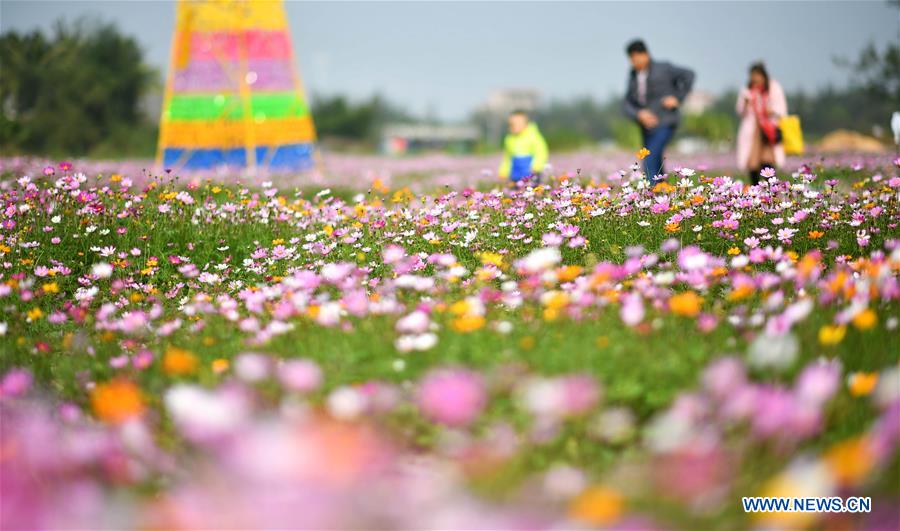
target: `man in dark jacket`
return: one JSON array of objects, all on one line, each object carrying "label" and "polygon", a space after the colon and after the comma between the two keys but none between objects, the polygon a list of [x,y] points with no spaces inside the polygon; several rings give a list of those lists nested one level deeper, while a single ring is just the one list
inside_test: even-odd
[{"label": "man in dark jacket", "polygon": [[625,114],[636,121],[641,128],[644,146],[651,152],[644,159],[644,168],[647,179],[652,183],[654,176],[664,174],[663,160],[665,147],[671,139],[680,120],[679,108],[692,87],[695,75],[692,70],[676,66],[671,63],[653,60],[644,42],[639,39],[628,44],[626,50],[633,68],[630,72],[623,107]]}]

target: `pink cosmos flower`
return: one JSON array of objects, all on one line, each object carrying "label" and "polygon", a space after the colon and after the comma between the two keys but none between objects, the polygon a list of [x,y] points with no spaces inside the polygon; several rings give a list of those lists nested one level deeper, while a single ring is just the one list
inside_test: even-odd
[{"label": "pink cosmos flower", "polygon": [[0,397],[12,397],[21,396],[30,389],[33,379],[31,374],[28,370],[15,368],[5,374],[0,382]]},{"label": "pink cosmos flower", "polygon": [[857,243],[860,247],[864,247],[868,246],[870,240],[870,236],[866,230],[859,230],[856,234]]},{"label": "pink cosmos flower", "polygon": [[576,236],[569,241],[567,245],[570,248],[577,248],[586,246],[587,241],[584,237],[580,236]]},{"label": "pink cosmos flower", "polygon": [[803,402],[819,407],[829,400],[839,389],[841,381],[841,363],[837,360],[821,360],[806,366],[797,378],[795,386],[795,394]]},{"label": "pink cosmos flower", "polygon": [[624,298],[620,312],[620,316],[623,322],[629,326],[635,326],[643,320],[645,312],[641,297],[640,295],[633,293],[628,295]]},{"label": "pink cosmos flower", "polygon": [[559,246],[563,242],[563,238],[560,234],[553,232],[543,234],[542,239],[542,245],[548,247],[552,247]]},{"label": "pink cosmos flower", "polygon": [[313,361],[304,359],[292,359],[280,363],[277,368],[277,377],[285,389],[296,392],[304,393],[312,391],[316,389],[321,385],[322,379],[322,372],[319,366]]},{"label": "pink cosmos flower", "polygon": [[429,372],[420,383],[417,395],[417,403],[423,414],[434,421],[452,427],[461,427],[471,424],[482,412],[486,404],[487,397],[483,381],[479,375],[465,369],[455,368],[453,369],[439,369]]}]

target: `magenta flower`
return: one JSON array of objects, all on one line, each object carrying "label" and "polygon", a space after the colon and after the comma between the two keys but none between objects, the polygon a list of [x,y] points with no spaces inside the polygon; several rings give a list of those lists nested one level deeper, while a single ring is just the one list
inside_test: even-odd
[{"label": "magenta flower", "polygon": [[0,398],[5,397],[15,397],[20,396],[27,392],[30,388],[33,380],[31,373],[25,369],[20,369],[16,368],[11,370],[5,374],[0,382]]}]

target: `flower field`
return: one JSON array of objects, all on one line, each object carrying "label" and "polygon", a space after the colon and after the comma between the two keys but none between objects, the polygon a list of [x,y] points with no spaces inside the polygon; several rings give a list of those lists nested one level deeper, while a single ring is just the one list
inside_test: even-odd
[{"label": "flower field", "polygon": [[[894,529],[900,517],[900,281],[900,159],[800,164],[753,187],[698,165],[683,166],[652,188],[646,185],[630,157],[615,170],[587,157],[557,165],[557,176],[537,187],[505,188],[477,169],[477,159],[412,184],[423,171],[412,161],[389,178],[381,170],[349,171],[374,161],[344,162],[345,179],[333,187],[278,178],[248,186],[217,176],[154,175],[123,164],[119,173],[60,162],[35,171],[22,161],[4,161],[0,193],[0,529],[49,528],[527,528],[706,529],[765,528]],[[743,513],[741,496],[871,496],[871,514]]]}]

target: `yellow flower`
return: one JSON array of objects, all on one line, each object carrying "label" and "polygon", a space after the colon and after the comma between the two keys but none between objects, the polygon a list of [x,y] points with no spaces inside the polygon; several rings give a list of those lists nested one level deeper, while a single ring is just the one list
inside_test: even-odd
[{"label": "yellow flower", "polygon": [[179,376],[192,374],[196,371],[198,364],[198,359],[193,353],[187,350],[171,346],[166,351],[163,360],[163,369],[166,374],[174,376]]},{"label": "yellow flower", "polygon": [[[766,528],[772,528],[805,529],[815,522],[817,517],[814,513],[769,511],[753,513],[751,518]],[[760,495],[768,497],[797,497],[806,495],[807,487],[800,483],[797,479],[787,472],[783,472],[765,482]]]},{"label": "yellow flower", "polygon": [[727,254],[732,256],[740,254],[740,249],[735,246],[728,249]]},{"label": "yellow flower", "polygon": [[808,232],[808,237],[811,239],[817,239],[823,237],[825,232],[814,230]]},{"label": "yellow flower", "polygon": [[450,323],[453,330],[460,333],[466,333],[478,330],[485,325],[485,318],[480,315],[465,315],[456,318]]},{"label": "yellow flower", "polygon": [[42,285],[42,290],[46,293],[58,293],[59,291],[58,284],[55,282],[49,282]]},{"label": "yellow flower", "polygon": [[677,188],[669,184],[661,181],[654,186],[652,190],[655,193],[669,193],[675,191]]},{"label": "yellow flower", "polygon": [[874,310],[868,308],[856,314],[851,322],[860,330],[867,330],[873,328],[877,323],[877,315]]},{"label": "yellow flower", "polygon": [[43,316],[43,312],[40,308],[36,307],[31,309],[27,313],[27,317],[29,321],[35,321],[39,319]]},{"label": "yellow flower", "polygon": [[569,296],[564,292],[555,290],[546,293],[541,298],[543,305],[547,307],[548,309],[557,310],[564,308],[569,302]]},{"label": "yellow flower", "polygon": [[642,147],[637,153],[636,155],[639,160],[643,160],[645,158],[651,153],[646,147]]},{"label": "yellow flower", "polygon": [[460,300],[452,304],[449,308],[449,312],[457,316],[461,316],[466,314],[470,312],[470,305],[468,301],[464,300]]},{"label": "yellow flower", "polygon": [[144,410],[144,403],[142,395],[137,386],[128,380],[120,379],[105,383],[98,384],[92,391],[90,397],[92,410],[97,417],[106,422],[113,424],[119,424],[141,415]]},{"label": "yellow flower", "polygon": [[223,358],[219,358],[212,361],[211,367],[214,373],[219,374],[228,370],[230,364],[228,360]]},{"label": "yellow flower", "polygon": [[848,376],[848,388],[851,395],[856,397],[869,395],[873,391],[877,384],[879,377],[878,373],[856,372]]},{"label": "yellow flower", "polygon": [[681,227],[678,223],[667,223],[664,228],[667,232],[674,233],[679,231]]},{"label": "yellow flower", "polygon": [[823,345],[832,346],[839,343],[844,339],[846,332],[846,327],[842,325],[825,325],[820,328],[818,335],[819,342]]},{"label": "yellow flower", "polygon": [[326,225],[323,229],[323,230],[327,236],[331,236],[331,235],[334,231],[334,227],[330,225]]},{"label": "yellow flower", "polygon": [[110,181],[113,182],[120,182],[122,179],[122,175],[118,174],[113,174],[112,176],[111,174]]},{"label": "yellow flower", "polygon": [[699,314],[703,300],[702,298],[692,291],[688,291],[671,296],[669,303],[669,308],[673,314],[689,317],[693,317]]},{"label": "yellow flower", "polygon": [[501,267],[503,263],[503,256],[497,253],[488,252],[484,252],[480,254],[481,263],[484,265],[493,265],[497,267]]},{"label": "yellow flower", "polygon": [[588,488],[576,497],[569,506],[568,514],[572,519],[580,521],[596,526],[605,526],[616,522],[622,515],[625,504],[624,497],[617,491],[609,487],[593,486]]}]

